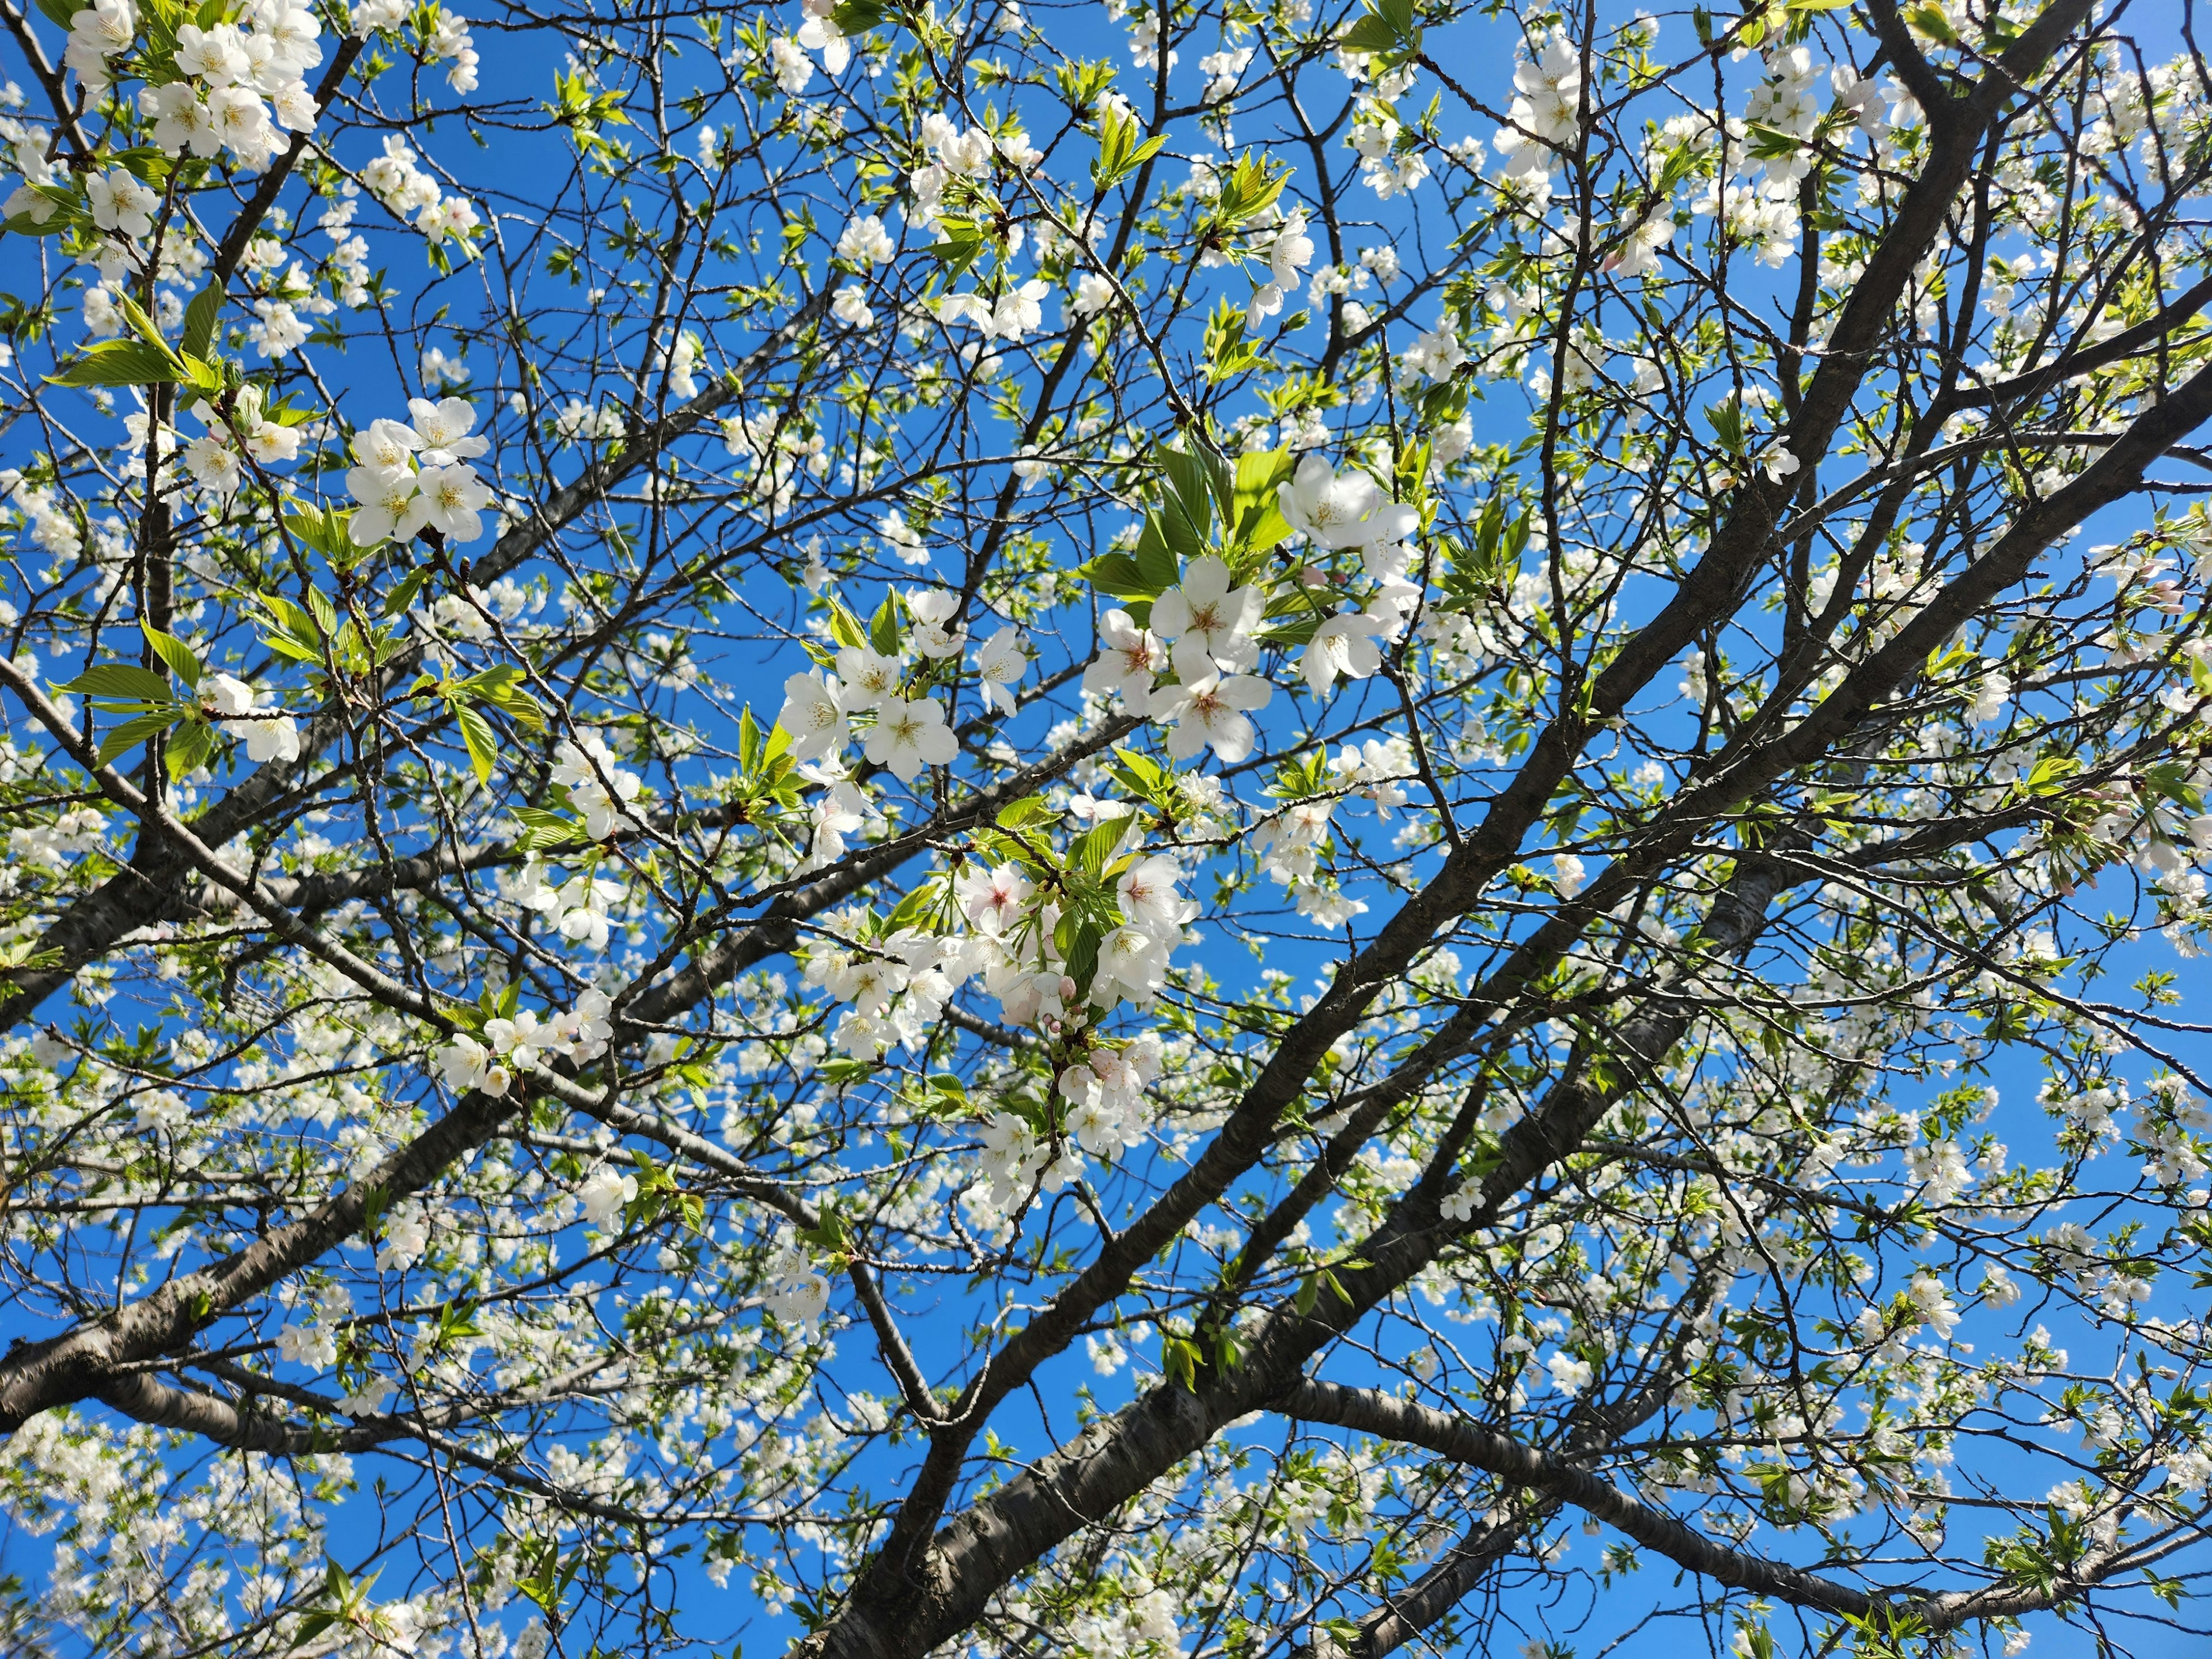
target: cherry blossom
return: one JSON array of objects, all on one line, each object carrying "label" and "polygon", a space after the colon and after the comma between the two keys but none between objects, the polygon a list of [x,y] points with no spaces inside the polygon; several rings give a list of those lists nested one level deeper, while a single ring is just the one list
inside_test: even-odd
[{"label": "cherry blossom", "polygon": [[948,765],[957,754],[958,744],[951,731],[945,724],[942,707],[932,698],[907,701],[895,696],[884,697],[875,706],[876,722],[866,735],[863,750],[869,763],[886,769],[902,783],[909,783],[926,768]]},{"label": "cherry blossom", "polygon": [[1188,759],[1207,747],[1225,764],[1241,761],[1251,752],[1258,734],[1247,715],[1267,706],[1274,690],[1268,681],[1254,676],[1208,674],[1191,682],[1159,687],[1152,696],[1149,712],[1153,719],[1170,724],[1165,749],[1173,759]]},{"label": "cherry blossom", "polygon": [[1192,562],[1178,585],[1170,587],[1154,602],[1150,623],[1161,637],[1172,642],[1172,654],[1177,673],[1190,682],[1216,671],[1247,669],[1257,663],[1260,647],[1253,632],[1259,622],[1263,600],[1254,586],[1231,588],[1229,567],[1219,556],[1209,554]]}]

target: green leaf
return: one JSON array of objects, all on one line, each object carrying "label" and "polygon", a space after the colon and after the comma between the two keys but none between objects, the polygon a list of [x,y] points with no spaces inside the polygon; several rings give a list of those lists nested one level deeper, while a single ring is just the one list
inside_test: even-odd
[{"label": "green leaf", "polygon": [[206,722],[196,720],[185,722],[166,749],[165,763],[172,780],[180,779],[205,763],[213,751],[215,738],[214,728]]},{"label": "green leaf", "polygon": [[559,812],[540,808],[518,807],[514,811],[514,817],[523,829],[518,839],[520,846],[526,851],[547,845],[566,843],[578,839],[578,827],[573,821]]},{"label": "green leaf", "polygon": [[303,645],[313,647],[322,638],[314,617],[295,603],[279,595],[264,594],[257,596],[261,605],[285,634]]},{"label": "green leaf", "polygon": [[1070,860],[1094,879],[1099,878],[1127,831],[1137,821],[1133,812],[1102,821],[1078,839],[1072,850],[1075,856]]},{"label": "green leaf", "polygon": [[1085,921],[1076,931],[1066,957],[1066,972],[1076,981],[1079,994],[1087,992],[1096,975],[1101,934],[1096,924]]},{"label": "green leaf", "polygon": [[748,776],[756,771],[761,746],[761,732],[750,706],[747,703],[742,710],[739,730],[739,757],[741,771]]},{"label": "green leaf", "polygon": [[1100,156],[1093,165],[1094,179],[1101,190],[1107,189],[1142,166],[1165,144],[1165,134],[1138,142],[1139,123],[1117,106],[1109,105],[1102,112],[1100,125]]},{"label": "green leaf", "polygon": [[878,654],[896,659],[901,653],[901,635],[896,598],[888,592],[872,619],[868,629],[868,642]]},{"label": "green leaf", "polygon": [[1272,452],[1242,454],[1237,459],[1234,474],[1232,500],[1233,532],[1228,539],[1234,552],[1271,548],[1291,534],[1291,527],[1279,511],[1278,492],[1280,485],[1288,482],[1296,471],[1296,456],[1288,447]]},{"label": "green leaf", "polygon": [[410,572],[387,597],[382,607],[382,615],[394,617],[404,612],[411,605],[430,574],[428,566]]},{"label": "green leaf", "polygon": [[126,319],[133,329],[145,343],[166,353],[168,348],[160,329],[138,303],[125,292],[119,296],[119,305]]},{"label": "green leaf", "polygon": [[932,246],[928,252],[945,266],[948,285],[975,264],[988,246],[981,228],[970,219],[947,216],[939,222],[945,240]]},{"label": "green leaf", "polygon": [[[333,562],[349,567],[358,561],[366,550],[353,544],[349,532],[351,509],[329,508],[301,503],[283,517],[286,529],[293,535]],[[422,576],[411,575],[410,579],[419,587]],[[386,614],[397,614],[387,607]]]},{"label": "green leaf", "polygon": [[544,723],[543,707],[524,686],[525,671],[514,664],[503,664],[446,685],[443,695],[456,704],[480,700],[493,704],[532,731],[541,729]]},{"label": "green leaf", "polygon": [[1146,592],[1155,597],[1179,582],[1181,571],[1179,562],[1171,550],[1158,514],[1148,514],[1136,548],[1134,562]]},{"label": "green leaf", "polygon": [[1422,33],[1415,19],[1413,0],[1369,0],[1368,12],[1339,41],[1341,50],[1379,55],[1390,58],[1409,57],[1419,52]]},{"label": "green leaf", "polygon": [[42,223],[27,210],[9,219],[5,227],[13,233],[35,238],[62,234],[69,230],[91,228],[91,218],[84,201],[66,185],[35,185],[24,187],[46,204],[48,211]]},{"label": "green leaf", "polygon": [[1216,222],[1224,230],[1231,230],[1262,211],[1277,199],[1289,176],[1287,169],[1279,172],[1256,154],[1249,153],[1239,159],[1222,183],[1213,211]]},{"label": "green leaf", "polygon": [[69,386],[108,386],[173,384],[186,377],[185,365],[167,349],[137,340],[116,340],[98,344],[58,374],[46,377],[49,383]]},{"label": "green leaf", "polygon": [[888,10],[882,0],[841,0],[831,13],[831,20],[842,33],[849,36],[861,35],[881,25]]},{"label": "green leaf", "polygon": [[454,707],[455,717],[479,782],[489,783],[497,758],[498,741],[496,733],[488,720],[477,709],[464,703]]},{"label": "green leaf", "polygon": [[1196,556],[1205,550],[1211,538],[1212,521],[1212,498],[1206,466],[1200,458],[1188,452],[1162,448],[1156,453],[1171,486],[1163,503],[1171,543],[1182,551],[1186,538],[1191,549],[1185,556]]},{"label": "green leaf", "polygon": [[100,744],[97,759],[104,765],[155,736],[166,731],[181,717],[181,709],[173,707],[167,710],[139,714],[109,732]]},{"label": "green leaf", "polygon": [[321,652],[315,647],[284,634],[275,634],[265,639],[264,643],[273,652],[291,660],[307,663],[321,663]]},{"label": "green leaf", "polygon": [[851,649],[865,648],[868,642],[866,633],[858,620],[840,600],[833,597],[830,601],[831,636],[841,647]]},{"label": "green leaf", "polygon": [[99,703],[121,705],[133,708],[173,704],[175,701],[170,684],[166,677],[138,665],[118,663],[101,663],[89,666],[76,678],[56,687],[59,690],[83,695]]},{"label": "green leaf", "polygon": [[157,654],[171,671],[189,687],[197,689],[204,672],[203,665],[194,652],[179,639],[142,620],[141,626],[143,633]]},{"label": "green leaf", "polygon": [[1907,9],[1904,20],[1916,31],[1945,44],[1955,44],[1958,37],[1948,19],[1941,7],[1935,4],[1922,4]]},{"label": "green leaf", "polygon": [[1081,567],[1079,573],[1097,590],[1115,597],[1134,599],[1156,597],[1155,591],[1147,586],[1136,562],[1126,554],[1110,553],[1096,557]]},{"label": "green leaf", "polygon": [[999,810],[995,821],[1000,827],[1012,830],[1042,822],[1054,816],[1049,804],[1040,795],[1032,794],[1020,798]]},{"label": "green leaf", "polygon": [[1343,50],[1363,52],[1390,52],[1398,46],[1398,37],[1395,31],[1380,16],[1369,15],[1358,21],[1341,39],[1340,44]]},{"label": "green leaf", "polygon": [[1164,1373],[1170,1381],[1176,1382],[1187,1390],[1195,1392],[1195,1375],[1201,1354],[1195,1344],[1183,1339],[1163,1334],[1161,1343],[1161,1362]]},{"label": "green leaf", "polygon": [[137,147],[119,152],[116,157],[131,174],[143,183],[158,187],[165,182],[173,167],[173,159],[156,147]]},{"label": "green leaf", "polygon": [[2059,793],[2066,781],[2078,775],[2082,769],[2081,761],[2071,756],[2050,752],[2039,757],[2025,777],[2015,781],[2013,790],[2018,795],[2027,798]]}]

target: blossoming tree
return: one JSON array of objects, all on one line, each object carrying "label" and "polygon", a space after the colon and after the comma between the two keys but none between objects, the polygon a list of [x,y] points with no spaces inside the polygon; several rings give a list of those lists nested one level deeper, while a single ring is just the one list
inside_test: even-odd
[{"label": "blossoming tree", "polygon": [[2212,641],[2206,621],[2212,97],[2189,8],[2067,0],[1774,0],[1672,15],[1422,1],[505,7],[465,20],[434,0],[5,0],[6,88],[0,940],[9,1640],[52,1653],[635,1655],[783,1648],[832,1659],[947,1653],[1379,1657],[1408,1644],[1558,1656],[1674,1619],[1749,1659],[2188,1627],[2209,1509],[2207,1083],[2189,969],[2211,923]]}]

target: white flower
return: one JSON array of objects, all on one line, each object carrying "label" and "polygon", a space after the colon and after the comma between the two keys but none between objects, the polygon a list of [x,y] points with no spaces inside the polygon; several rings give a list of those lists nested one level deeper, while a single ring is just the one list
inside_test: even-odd
[{"label": "white flower", "polygon": [[449,397],[434,402],[425,398],[411,398],[409,403],[413,431],[419,441],[421,464],[426,468],[454,466],[459,461],[482,456],[489,451],[489,440],[480,435],[470,435],[476,419],[474,406],[464,398]]},{"label": "white flower", "polygon": [[210,114],[190,81],[179,81],[157,88],[148,88],[140,94],[141,112],[155,118],[155,143],[173,156],[188,151],[202,158],[211,158],[220,148],[220,137]]},{"label": "white flower", "polygon": [[988,327],[990,332],[1018,344],[1025,332],[1042,325],[1042,300],[1049,291],[1048,284],[1040,279],[1032,279],[1000,295],[994,307]]},{"label": "white flower", "polygon": [[592,1171],[579,1190],[578,1196],[585,1219],[594,1224],[605,1224],[635,1199],[639,1187],[635,1175],[623,1173],[609,1165],[602,1164]]},{"label": "white flower", "polygon": [[896,257],[896,246],[878,215],[868,214],[856,216],[846,225],[835,247],[837,257],[854,264],[886,264]]},{"label": "white flower", "polygon": [[297,759],[301,750],[295,720],[274,709],[251,686],[230,675],[218,673],[204,678],[198,691],[203,708],[226,733],[246,742],[248,759],[258,764],[277,759],[288,763]]},{"label": "white flower", "polygon": [[538,1018],[534,1011],[525,1010],[512,1018],[501,1017],[488,1020],[483,1029],[483,1043],[493,1054],[511,1059],[518,1067],[532,1065],[538,1051],[540,1031]]},{"label": "white flower", "polygon": [[872,1060],[879,1057],[886,1040],[883,1025],[875,1018],[855,1010],[846,1012],[842,1018],[832,1041],[836,1052],[850,1059]]},{"label": "white flower", "polygon": [[1253,750],[1257,732],[1245,714],[1267,706],[1273,687],[1264,679],[1251,676],[1209,674],[1190,683],[1159,687],[1151,696],[1149,712],[1152,717],[1172,725],[1165,744],[1169,755],[1176,760],[1188,759],[1209,745],[1222,762],[1232,764],[1245,758]]},{"label": "white flower", "polygon": [[[1437,329],[1420,334],[1401,358],[1407,373],[1419,374],[1437,385],[1450,380],[1458,368],[1468,361],[1468,353],[1459,340],[1454,321],[1448,316],[1440,319]],[[1413,527],[1409,522],[1401,534]]]},{"label": "white flower", "polygon": [[252,67],[240,46],[236,32],[219,24],[210,30],[187,21],[176,28],[175,66],[184,75],[215,86],[229,85],[249,76]]},{"label": "white flower", "polygon": [[903,563],[914,566],[927,565],[930,557],[921,535],[906,520],[902,510],[893,508],[887,512],[878,528],[878,533]]},{"label": "white flower", "polygon": [[1109,1007],[1118,996],[1140,1006],[1151,1002],[1164,983],[1170,947],[1145,930],[1130,925],[1109,931],[1101,940],[1090,1000],[1100,1007]]},{"label": "white flower", "polygon": [[838,683],[833,675],[826,680],[817,672],[793,674],[785,681],[785,702],[776,721],[792,738],[790,753],[799,761],[814,760],[842,750],[848,738],[847,718],[840,700]]},{"label": "white flower", "polygon": [[243,477],[240,454],[217,433],[209,433],[196,439],[185,448],[181,458],[184,465],[200,486],[226,497],[235,491]]},{"label": "white flower", "polygon": [[950,764],[957,751],[957,739],[945,723],[942,709],[934,700],[924,698],[910,702],[890,696],[878,706],[876,725],[868,733],[864,748],[868,763],[885,768],[902,782],[911,782],[924,767]]},{"label": "white flower", "polygon": [[1261,619],[1263,605],[1260,592],[1252,586],[1231,590],[1229,568],[1218,556],[1207,554],[1192,562],[1179,585],[1168,589],[1155,601],[1151,616],[1152,629],[1173,643],[1173,658],[1177,672],[1186,682],[1206,677],[1217,669],[1242,670],[1255,665],[1260,647],[1252,633]]},{"label": "white flower", "polygon": [[618,828],[635,828],[636,821],[624,808],[641,790],[641,779],[617,765],[603,738],[586,733],[582,746],[564,740],[558,747],[550,780],[568,789],[572,804],[584,813],[587,832],[593,840],[605,840]]},{"label": "white flower", "polygon": [[780,1322],[803,1328],[810,1328],[828,1308],[830,1283],[791,1242],[786,1241],[768,1263],[769,1290],[763,1298],[764,1305]]},{"label": "white flower", "polygon": [[1278,501],[1282,514],[1293,528],[1308,535],[1317,545],[1327,548],[1364,548],[1401,542],[1419,526],[1418,511],[1388,500],[1372,477],[1354,469],[1337,475],[1322,456],[1310,454],[1301,461],[1291,480],[1278,487]]},{"label": "white flower", "polygon": [[420,1203],[409,1203],[392,1212],[384,1224],[384,1242],[376,1256],[376,1265],[382,1271],[401,1271],[422,1258],[429,1243],[428,1218]]},{"label": "white flower", "polygon": [[925,657],[938,659],[956,656],[962,651],[965,636],[965,626],[948,627],[961,605],[960,595],[945,589],[908,589],[905,595],[908,607],[916,623],[912,635],[915,648]]},{"label": "white flower", "polygon": [[815,72],[813,63],[798,41],[786,37],[777,37],[769,42],[770,59],[777,86],[787,94],[796,95],[805,91]]},{"label": "white flower", "polygon": [[1101,636],[1101,654],[1086,667],[1081,685],[1085,692],[1102,698],[1118,692],[1132,698],[1143,698],[1151,693],[1156,677],[1166,669],[1169,653],[1161,641],[1149,629],[1138,628],[1127,611],[1116,608],[1107,611]]},{"label": "white flower", "polygon": [[356,1419],[381,1414],[390,1401],[398,1392],[398,1385],[387,1378],[378,1376],[369,1379],[359,1389],[338,1401],[338,1411]]},{"label": "white flower", "polygon": [[1009,625],[998,629],[981,647],[977,660],[981,689],[991,703],[1009,717],[1017,712],[1018,703],[1012,688],[1020,680],[1029,664],[1020,629]]},{"label": "white flower", "polygon": [[274,155],[289,147],[289,141],[271,123],[268,111],[256,90],[245,86],[234,85],[214,88],[207,98],[210,118],[222,141],[246,169],[255,172],[267,166]]},{"label": "white flower", "polygon": [[258,463],[266,465],[296,459],[301,434],[297,428],[264,420],[252,422],[246,428],[246,448]]},{"label": "white flower", "polygon": [[1992,724],[2002,719],[2012,696],[2013,689],[2008,676],[1993,669],[1984,674],[1977,684],[1967,713],[1972,724],[1978,726]]},{"label": "white flower", "polygon": [[374,419],[366,429],[356,432],[351,447],[356,459],[361,468],[386,471],[408,469],[412,464],[415,453],[422,447],[420,436],[408,425],[386,418]]},{"label": "white flower", "polygon": [[481,512],[491,501],[490,489],[468,467],[459,465],[447,466],[425,465],[414,479],[418,490],[397,521],[392,535],[405,541],[424,529],[436,531],[449,541],[465,543],[480,538],[484,529]]},{"label": "white flower", "polygon": [[505,1096],[512,1084],[512,1076],[506,1067],[497,1063],[490,1051],[471,1034],[457,1032],[451,1042],[437,1049],[434,1057],[444,1082],[457,1093],[476,1091],[498,1098]]},{"label": "white flower", "polygon": [[1103,311],[1114,302],[1116,296],[1113,283],[1106,276],[1095,272],[1086,272],[1077,279],[1073,307],[1078,318],[1087,318]]},{"label": "white flower", "polygon": [[110,170],[87,175],[86,194],[94,226],[133,238],[149,237],[152,231],[151,214],[160,203],[159,195],[122,170]]},{"label": "white flower", "polygon": [[347,488],[357,505],[349,520],[349,536],[356,546],[369,547],[395,537],[417,493],[416,476],[410,469],[357,466],[347,472]]},{"label": "white flower", "polygon": [[1316,245],[1307,232],[1307,222],[1303,210],[1293,211],[1278,230],[1271,244],[1268,254],[1272,284],[1285,291],[1295,286],[1300,272],[1314,259]]},{"label": "white flower", "polygon": [[994,1197],[1001,1204],[1012,1201],[1034,1178],[1042,1161],[1043,1149],[1038,1146],[1026,1123],[1014,1114],[1002,1111],[991,1115],[981,1127],[980,1137],[982,1144],[981,1170],[991,1184]]},{"label": "white flower", "polygon": [[1492,142],[1498,153],[1507,158],[1507,177],[1532,177],[1550,172],[1559,161],[1555,150],[1572,148],[1579,131],[1582,76],[1577,46],[1563,31],[1553,30],[1534,45],[1533,53],[1518,65],[1514,82],[1516,95],[1509,112],[1510,128],[1500,132]]},{"label": "white flower", "polygon": [[1354,608],[1349,608],[1322,621],[1301,655],[1301,671],[1315,696],[1326,696],[1340,674],[1352,679],[1367,678],[1381,667],[1382,655],[1375,637],[1389,633],[1391,623]]},{"label": "white flower", "polygon": [[974,293],[945,294],[932,302],[937,315],[948,325],[967,322],[980,327],[988,334],[994,327],[994,312],[991,303],[981,295]]},{"label": "white flower", "polygon": [[539,1041],[548,1052],[558,1053],[573,1060],[588,1060],[604,1053],[611,1035],[611,1001],[606,994],[594,988],[583,992],[573,1010],[556,1016],[542,1029]]},{"label": "white flower", "polygon": [[1571,1395],[1579,1395],[1594,1379],[1594,1369],[1589,1364],[1562,1351],[1556,1351],[1547,1357],[1547,1364],[1555,1388],[1560,1393]]},{"label": "white flower", "polygon": [[850,62],[851,45],[834,19],[835,0],[803,0],[803,9],[807,15],[797,37],[802,46],[822,53],[823,68],[833,76],[842,73]]},{"label": "white flower", "polygon": [[106,59],[129,50],[136,36],[136,18],[133,8],[125,0],[97,0],[94,5],[70,15],[68,46],[64,49],[64,63],[77,70],[94,92],[106,85]]},{"label": "white flower", "polygon": [[244,736],[248,760],[257,764],[275,761],[288,763],[296,761],[301,753],[297,727],[292,717],[278,713],[264,713],[226,728],[235,736]]},{"label": "white flower", "polygon": [[1183,873],[1174,860],[1159,854],[1137,859],[1117,880],[1115,892],[1123,915],[1129,924],[1165,939],[1178,938],[1184,924],[1197,913],[1197,904],[1183,897],[1177,888]]},{"label": "white flower", "polygon": [[337,1355],[336,1330],[319,1323],[307,1326],[287,1324],[278,1332],[277,1346],[280,1357],[287,1362],[303,1364],[313,1370],[324,1370],[335,1363]]},{"label": "white flower", "polygon": [[844,706],[849,712],[872,708],[896,694],[902,678],[900,661],[895,657],[884,656],[866,646],[841,649],[837,659],[837,676],[842,688]]},{"label": "white flower", "polygon": [[1939,1338],[1948,1338],[1960,1322],[1960,1316],[1946,1289],[1940,1280],[1923,1271],[1916,1274],[1908,1287],[1908,1294],[1922,1320],[1932,1328]]},{"label": "white flower", "polygon": [[986,873],[972,862],[963,866],[955,879],[955,897],[971,925],[990,934],[1002,933],[1017,921],[1033,891],[1032,884],[1013,864],[1001,864]]}]

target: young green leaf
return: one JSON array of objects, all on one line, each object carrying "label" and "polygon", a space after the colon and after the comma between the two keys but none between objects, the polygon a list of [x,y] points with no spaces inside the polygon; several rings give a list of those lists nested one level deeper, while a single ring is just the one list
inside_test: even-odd
[{"label": "young green leaf", "polygon": [[140,627],[149,644],[169,669],[188,687],[197,689],[203,676],[204,667],[197,654],[181,640],[142,620]]}]

